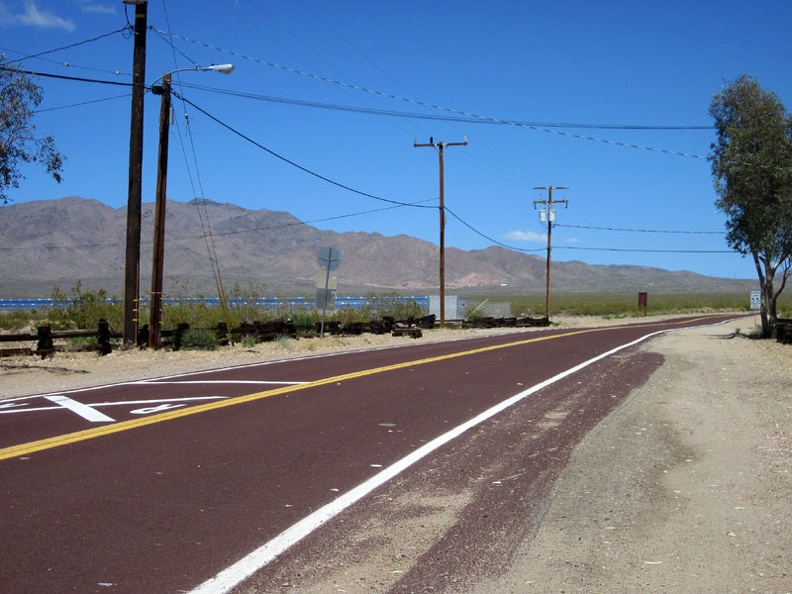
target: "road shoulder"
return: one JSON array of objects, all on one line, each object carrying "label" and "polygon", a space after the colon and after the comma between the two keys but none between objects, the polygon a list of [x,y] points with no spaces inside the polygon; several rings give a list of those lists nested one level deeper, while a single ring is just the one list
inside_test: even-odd
[{"label": "road shoulder", "polygon": [[488,593],[561,592],[790,592],[792,588],[792,534],[788,502],[792,500],[791,449],[792,396],[789,347],[738,335],[739,322],[724,326],[686,330],[662,336],[644,347],[665,357],[665,364],[581,442],[554,487],[549,508],[536,537],[524,544],[507,576],[487,586]]}]

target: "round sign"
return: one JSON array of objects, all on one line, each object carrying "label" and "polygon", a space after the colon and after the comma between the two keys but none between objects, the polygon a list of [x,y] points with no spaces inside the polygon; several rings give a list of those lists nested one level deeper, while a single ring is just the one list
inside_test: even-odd
[{"label": "round sign", "polygon": [[335,270],[340,266],[341,260],[341,256],[340,251],[331,247],[320,249],[318,256],[318,262],[320,266],[324,267],[329,271]]}]

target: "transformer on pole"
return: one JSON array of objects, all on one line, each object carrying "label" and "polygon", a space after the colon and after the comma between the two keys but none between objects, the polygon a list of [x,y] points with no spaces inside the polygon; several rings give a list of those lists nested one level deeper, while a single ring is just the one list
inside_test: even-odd
[{"label": "transformer on pole", "polygon": [[547,222],[547,245],[546,268],[546,288],[545,311],[545,317],[549,323],[550,317],[550,287],[551,265],[551,255],[552,245],[551,241],[552,231],[552,226],[556,219],[556,212],[554,208],[554,204],[563,204],[568,207],[568,200],[553,200],[553,189],[565,190],[569,188],[565,186],[540,186],[533,189],[548,191],[548,198],[543,200],[533,200],[534,208],[538,204],[542,205],[540,212],[540,222]]}]

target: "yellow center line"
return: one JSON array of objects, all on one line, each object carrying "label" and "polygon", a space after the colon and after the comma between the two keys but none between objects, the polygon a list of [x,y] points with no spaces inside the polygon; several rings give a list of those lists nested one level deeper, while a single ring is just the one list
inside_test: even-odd
[{"label": "yellow center line", "polygon": [[[334,376],[298,385],[292,385],[199,405],[193,407],[176,409],[147,417],[125,421],[11,446],[0,449],[0,461],[109,435],[215,410],[238,405],[270,397],[387,372],[486,352],[587,333],[624,328],[622,325],[606,327],[583,329],[554,335],[534,337],[518,341],[484,347],[400,363]],[[656,323],[630,327],[641,327],[656,325]],[[684,320],[687,324],[693,320]]]}]

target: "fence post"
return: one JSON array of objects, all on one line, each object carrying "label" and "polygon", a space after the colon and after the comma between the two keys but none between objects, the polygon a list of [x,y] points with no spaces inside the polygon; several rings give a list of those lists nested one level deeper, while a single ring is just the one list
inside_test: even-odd
[{"label": "fence post", "polygon": [[51,328],[48,324],[44,326],[38,326],[37,333],[38,340],[36,353],[40,355],[44,359],[48,356],[52,356],[54,353],[54,346]]},{"label": "fence post", "polygon": [[100,319],[98,326],[98,337],[99,351],[100,355],[106,355],[112,353],[112,347],[110,341],[110,334],[109,323],[104,319]]},{"label": "fence post", "polygon": [[182,343],[184,334],[190,329],[190,324],[186,323],[179,323],[174,333],[173,338],[173,350],[180,350]]}]

